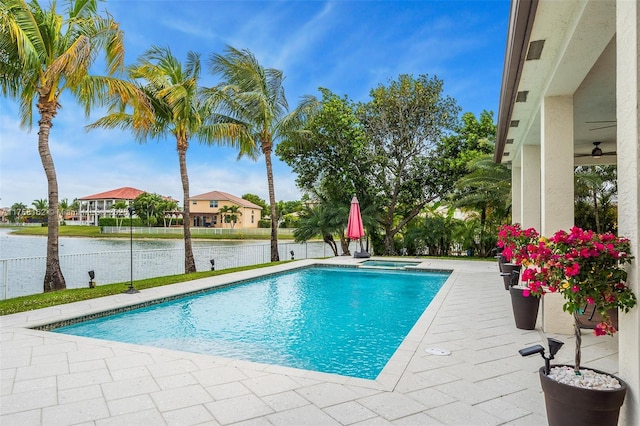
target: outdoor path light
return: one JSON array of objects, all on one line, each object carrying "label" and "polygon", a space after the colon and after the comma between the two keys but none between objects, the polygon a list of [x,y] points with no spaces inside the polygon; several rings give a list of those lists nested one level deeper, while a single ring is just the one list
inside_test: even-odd
[{"label": "outdoor path light", "polygon": [[210,259],[211,269],[211,271],[214,271],[215,269],[215,261],[214,259]]},{"label": "outdoor path light", "polygon": [[95,284],[96,285],[94,281],[95,277],[95,273],[94,270],[93,270],[88,271],[88,272],[90,279],[89,284],[89,288],[95,288]]}]

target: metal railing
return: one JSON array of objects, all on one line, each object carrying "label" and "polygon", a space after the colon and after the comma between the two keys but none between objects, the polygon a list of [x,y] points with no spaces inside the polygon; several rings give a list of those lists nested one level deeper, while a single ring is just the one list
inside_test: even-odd
[{"label": "metal railing", "polygon": [[[60,255],[60,264],[68,289],[89,287],[89,271],[94,271],[96,285],[102,285],[130,281],[131,277],[135,280],[180,274],[184,274],[184,249],[154,249],[150,250],[127,250],[80,254]],[[43,292],[43,280],[46,268],[46,256],[38,257],[7,259],[0,259],[0,294],[3,299],[41,293]],[[197,271],[211,270],[212,259],[216,270],[253,265],[270,262],[270,244],[263,244],[232,246],[193,247],[193,253],[195,258]],[[322,242],[309,242],[307,243],[280,243],[278,247],[280,260],[290,260],[293,252],[296,259],[329,257],[333,255],[328,245]],[[133,273],[131,269],[131,259],[133,259]]]},{"label": "metal railing", "polygon": [[[233,228],[190,227],[191,235],[217,235],[240,236],[244,237],[249,236],[259,236],[268,237],[271,231],[270,228]],[[137,235],[143,234],[154,235],[176,234],[183,235],[183,226],[165,227],[134,227],[130,230],[128,226],[124,225],[120,227],[116,226],[101,226],[101,234],[128,234],[132,232]],[[278,228],[278,235],[292,237],[294,229],[290,228]]]}]

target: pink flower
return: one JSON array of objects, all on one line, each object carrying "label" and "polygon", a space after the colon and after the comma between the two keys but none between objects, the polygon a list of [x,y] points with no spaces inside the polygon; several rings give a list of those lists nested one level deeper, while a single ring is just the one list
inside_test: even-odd
[{"label": "pink flower", "polygon": [[574,293],[578,293],[580,291],[580,287],[576,285],[574,285],[573,287],[572,285],[572,290]]},{"label": "pink flower", "polygon": [[605,322],[597,324],[594,328],[594,334],[597,336],[602,336],[607,334],[606,329],[607,331],[607,326]]},{"label": "pink flower", "polygon": [[527,288],[525,288],[522,292],[523,297],[529,297],[531,293],[531,291]]},{"label": "pink flower", "polygon": [[592,304],[594,303],[594,299],[591,297],[586,297],[586,299],[587,303]]},{"label": "pink flower", "polygon": [[572,277],[578,275],[580,272],[580,267],[578,263],[575,263],[571,265],[566,267],[565,268],[565,275],[568,277]]}]

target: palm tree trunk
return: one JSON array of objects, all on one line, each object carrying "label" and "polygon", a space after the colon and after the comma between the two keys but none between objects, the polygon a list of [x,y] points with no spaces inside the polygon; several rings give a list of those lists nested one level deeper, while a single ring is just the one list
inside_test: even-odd
[{"label": "palm tree trunk", "polygon": [[596,231],[597,233],[601,233],[600,226],[599,213],[598,208],[597,193],[594,189],[593,193],[594,211],[595,219]]},{"label": "palm tree trunk", "polygon": [[271,223],[271,261],[275,262],[279,261],[277,234],[277,229],[278,223],[276,215],[276,204],[273,177],[271,155],[271,148],[263,150],[266,165],[270,205]]},{"label": "palm tree trunk", "polygon": [[44,279],[44,292],[66,289],[66,283],[60,267],[58,238],[59,234],[58,209],[58,187],[56,174],[53,160],[49,148],[48,141],[53,118],[56,113],[57,100],[49,101],[45,96],[41,96],[39,100],[38,106],[41,116],[39,123],[38,142],[38,148],[42,164],[47,178],[48,188],[48,225],[47,250],[46,269]]},{"label": "palm tree trunk", "polygon": [[178,143],[178,150],[180,170],[183,192],[183,224],[185,259],[185,273],[192,273],[196,272],[195,260],[193,254],[190,230],[190,214],[189,191],[189,183],[186,162],[186,140],[184,144]]}]

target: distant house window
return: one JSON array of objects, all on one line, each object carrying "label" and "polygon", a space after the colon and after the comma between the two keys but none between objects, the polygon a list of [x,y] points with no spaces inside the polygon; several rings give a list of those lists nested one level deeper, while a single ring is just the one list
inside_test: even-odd
[{"label": "distant house window", "polygon": [[252,210],[251,215],[251,222],[253,225],[254,221],[254,213]]},{"label": "distant house window", "polygon": [[217,208],[218,206],[218,201],[213,200],[215,201],[210,201],[210,208]]},{"label": "distant house window", "polygon": [[192,200],[192,205],[197,205],[197,201],[195,199],[193,202]]}]

